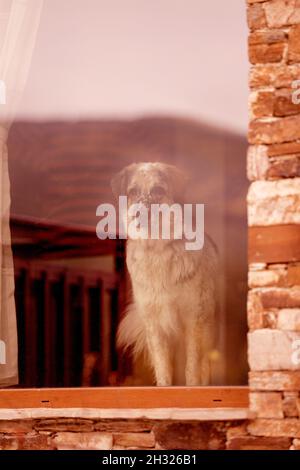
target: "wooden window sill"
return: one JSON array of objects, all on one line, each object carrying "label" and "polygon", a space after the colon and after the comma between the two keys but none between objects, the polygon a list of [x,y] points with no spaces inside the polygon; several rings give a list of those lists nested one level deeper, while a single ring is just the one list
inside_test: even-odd
[{"label": "wooden window sill", "polygon": [[107,388],[102,388],[18,389],[10,389],[0,390],[0,419],[56,418],[61,417],[111,419],[142,419],[140,418],[171,420],[232,420],[247,419],[248,413],[248,387],[167,387],[163,388],[155,387],[133,387]]}]

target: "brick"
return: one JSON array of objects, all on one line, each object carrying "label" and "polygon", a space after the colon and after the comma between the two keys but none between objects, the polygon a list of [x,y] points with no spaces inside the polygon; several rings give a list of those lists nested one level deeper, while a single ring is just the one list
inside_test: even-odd
[{"label": "brick", "polygon": [[250,31],[251,30],[261,29],[266,27],[267,23],[266,24],[266,19],[265,12],[261,4],[255,4],[250,6],[249,6],[247,10],[247,20]]},{"label": "brick", "polygon": [[267,91],[255,91],[251,93],[249,101],[251,115],[251,119],[264,117],[273,116],[274,112],[274,108],[275,98],[273,91]]},{"label": "brick", "polygon": [[300,340],[300,332],[295,332],[266,329],[260,329],[248,333],[248,361],[251,370],[259,371],[276,370],[290,370],[299,369],[299,364],[293,360],[293,354],[294,350],[293,345],[295,340]]},{"label": "brick", "polygon": [[279,329],[285,330],[296,331],[300,331],[300,308],[297,308],[293,309],[281,309],[278,314],[278,320],[277,324]]},{"label": "brick", "polygon": [[289,179],[285,179],[273,181],[256,181],[251,184],[249,189],[247,198],[248,206],[248,222],[249,226],[260,226],[282,224],[300,224],[300,178]]},{"label": "brick", "polygon": [[30,432],[26,434],[21,433],[13,436],[12,435],[4,434],[0,435],[0,450],[53,450],[53,445],[51,439],[48,435],[42,435],[34,432]]},{"label": "brick", "polygon": [[283,413],[282,402],[282,396],[280,392],[251,392],[249,396],[249,405],[251,417],[258,418],[279,418],[279,419],[284,417]]},{"label": "brick", "polygon": [[128,432],[113,434],[113,442],[114,446],[117,445],[123,446],[127,448],[129,447],[146,448],[153,448],[155,445],[155,440],[153,432],[144,433]]},{"label": "brick", "polygon": [[300,284],[300,264],[295,264],[297,265],[289,265],[287,271],[287,281],[288,285],[299,286]]},{"label": "brick", "polygon": [[31,420],[17,421],[7,421],[1,420],[0,423],[0,435],[1,433],[14,434],[25,434],[31,432],[33,429],[33,421]]},{"label": "brick", "polygon": [[[299,114],[300,112],[300,104],[294,104],[292,98],[292,93],[294,90],[290,88],[284,88],[275,91],[273,110],[274,116],[281,117]],[[256,116],[259,117],[261,116]]]},{"label": "brick", "polygon": [[2,435],[0,433],[0,450],[17,450],[18,448],[18,442],[17,438],[12,436]]},{"label": "brick", "polygon": [[260,119],[250,122],[248,136],[250,144],[273,144],[293,141],[300,138],[300,115],[291,116],[280,118],[276,118]]},{"label": "brick", "polygon": [[265,145],[250,145],[248,149],[247,158],[247,176],[250,181],[284,178],[291,178],[300,177],[300,153],[297,155],[288,155],[276,157],[269,157],[268,152],[268,147]]},{"label": "brick", "polygon": [[298,64],[287,65],[277,64],[260,64],[251,67],[250,72],[249,79],[249,83],[251,88],[267,87],[284,88],[291,88],[291,83],[295,80],[299,79],[300,73],[300,65]]},{"label": "brick", "polygon": [[265,176],[265,178],[269,179],[278,178],[289,178],[300,177],[300,155],[291,155],[293,156],[288,156],[276,158],[277,157],[269,159],[268,166]]},{"label": "brick", "polygon": [[287,308],[300,308],[300,291],[299,286],[295,286],[291,288],[273,287],[265,287],[261,288],[257,287],[251,290],[248,295],[248,300],[249,304],[248,307],[250,312],[251,310],[261,312],[265,310]]},{"label": "brick", "polygon": [[300,437],[300,420],[293,418],[287,418],[285,419],[258,419],[251,421],[248,426],[248,430],[250,434],[257,436],[274,437],[292,437],[296,438]]},{"label": "brick", "polygon": [[300,390],[300,371],[264,371],[260,372],[254,371],[249,371],[249,386],[251,390],[272,391],[296,391]]},{"label": "brick", "polygon": [[19,442],[18,449],[21,450],[53,450],[54,448],[53,443],[51,439],[48,435],[35,433],[36,432],[33,432],[28,434],[23,437],[18,437],[18,444]]},{"label": "brick", "polygon": [[186,450],[190,449],[197,450],[206,450],[225,449],[226,438],[225,431],[225,427],[218,423],[200,422],[198,423],[160,423],[154,426],[155,439],[160,447],[166,449],[177,450],[175,449]]},{"label": "brick", "polygon": [[251,89],[256,89],[260,87],[269,87],[273,86],[274,78],[274,74],[275,66],[278,70],[280,66],[278,64],[274,65],[267,64],[265,65],[259,65],[251,66],[249,74],[249,85]]},{"label": "brick", "polygon": [[290,448],[292,440],[289,438],[282,437],[280,438],[266,437],[244,436],[237,437],[230,439],[227,443],[227,449],[230,450],[287,450]]},{"label": "brick", "polygon": [[247,158],[247,176],[250,181],[253,181],[259,179],[265,179],[269,168],[269,163],[268,150],[267,146],[261,145],[252,145],[248,147]]},{"label": "brick", "polygon": [[237,424],[239,425],[230,426],[226,433],[227,439],[228,440],[233,438],[247,435],[247,421]]},{"label": "brick", "polygon": [[260,296],[254,291],[249,291],[248,293],[247,308],[247,312],[248,326],[250,330],[253,330],[263,328],[263,307],[262,305]]},{"label": "brick", "polygon": [[[248,311],[248,324],[250,329],[264,328],[268,326],[275,328],[277,327],[277,322],[278,314],[281,308],[289,316],[286,321],[291,322],[293,318],[295,321],[295,311],[300,307],[300,291],[299,287],[288,288],[274,287],[256,287],[260,283],[262,284],[271,279],[267,278],[256,277],[265,272],[249,272],[249,283],[253,289],[248,292],[247,313]],[[283,275],[275,280],[286,284],[287,282],[286,277]],[[284,319],[282,317],[279,324],[283,326]],[[275,277],[276,269],[270,272],[272,272]],[[291,328],[297,330],[294,322],[293,324],[295,328]],[[281,328],[284,329],[291,329],[289,328]],[[281,273],[283,271],[277,270]]]},{"label": "brick", "polygon": [[58,450],[108,450],[112,449],[113,441],[112,434],[106,433],[95,432],[89,433],[59,432],[53,439],[53,443]]},{"label": "brick", "polygon": [[300,62],[300,24],[298,25],[292,26],[289,33],[288,48],[288,62],[291,63],[296,62]]},{"label": "brick", "polygon": [[256,289],[255,292],[260,296],[260,300],[264,309],[277,308],[296,308],[300,307],[300,291],[299,287],[287,288],[266,288]]},{"label": "brick", "polygon": [[138,433],[150,431],[153,427],[154,423],[148,420],[135,420],[133,419],[127,420],[102,420],[94,424],[94,430],[105,432],[119,433],[123,432]]},{"label": "brick", "polygon": [[276,144],[268,146],[267,149],[268,156],[271,157],[277,156],[286,155],[300,154],[300,142],[290,142],[288,143]]},{"label": "brick", "polygon": [[283,410],[285,418],[286,417],[298,417],[299,415],[297,405],[298,396],[298,392],[284,392],[284,395],[282,405]]},{"label": "brick", "polygon": [[63,418],[61,419],[46,419],[38,421],[34,426],[35,430],[40,431],[44,431],[61,432],[65,431],[80,432],[89,432],[93,431],[93,421],[85,419],[77,419],[79,418],[73,419]]},{"label": "brick", "polygon": [[275,43],[273,44],[258,44],[252,45],[250,44],[248,48],[249,58],[251,64],[277,63],[282,61],[286,47],[286,43]]},{"label": "brick", "polygon": [[285,41],[287,36],[286,37],[286,33],[282,30],[267,30],[263,31],[256,31],[250,34],[248,38],[248,45],[268,44],[281,43]]},{"label": "brick", "polygon": [[263,4],[266,16],[266,20],[269,27],[274,28],[300,23],[300,0],[271,0]]},{"label": "brick", "polygon": [[278,89],[281,88],[290,88],[293,81],[297,80],[299,78],[300,64],[296,64],[286,65],[280,65],[278,69],[274,69],[273,86]]},{"label": "brick", "polygon": [[248,284],[250,288],[263,287],[276,286],[280,286],[285,285],[285,281],[287,274],[286,269],[278,270],[266,269],[268,270],[249,272],[248,275]]}]

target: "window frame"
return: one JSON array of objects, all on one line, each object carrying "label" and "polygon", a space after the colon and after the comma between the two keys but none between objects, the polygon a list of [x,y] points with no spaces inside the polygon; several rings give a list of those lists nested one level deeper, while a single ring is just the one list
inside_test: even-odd
[{"label": "window frame", "polygon": [[91,409],[147,409],[168,408],[191,409],[248,409],[248,386],[209,386],[207,387],[99,387],[61,388],[24,389],[12,388],[0,390],[0,414],[3,409],[53,408],[54,409],[82,408]]}]

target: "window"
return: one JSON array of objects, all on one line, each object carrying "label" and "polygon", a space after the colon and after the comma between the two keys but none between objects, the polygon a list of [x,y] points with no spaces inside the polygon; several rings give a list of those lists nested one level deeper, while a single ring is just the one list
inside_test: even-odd
[{"label": "window", "polygon": [[[245,385],[247,380],[246,347],[246,294],[247,290],[246,217],[246,196],[247,184],[245,172],[246,136],[246,79],[240,80],[230,62],[232,51],[237,55],[245,55],[245,62],[239,65],[241,77],[246,75],[246,55],[236,37],[247,33],[245,24],[236,25],[243,6],[214,7],[214,1],[203,11],[198,2],[192,2],[189,9],[181,2],[163,1],[160,6],[142,2],[119,3],[119,8],[92,0],[89,11],[82,0],[75,1],[70,22],[67,2],[45,1],[42,11],[35,12],[35,36],[27,48],[34,51],[24,93],[10,130],[7,144],[11,195],[10,224],[14,271],[19,380],[11,383],[19,388],[116,386],[154,386],[153,376],[142,357],[134,361],[131,354],[116,347],[117,330],[131,296],[131,279],[126,266],[126,241],[120,238],[99,240],[96,235],[97,218],[96,209],[101,204],[115,204],[110,182],[119,171],[132,163],[155,162],[174,165],[190,175],[185,199],[191,204],[202,203],[205,207],[205,228],[217,247],[220,266],[217,273],[220,283],[218,316],[214,323],[215,342],[208,352],[210,385]],[[11,345],[10,360],[17,360],[16,345]],[[222,41],[212,42],[217,29]],[[224,14],[232,24],[224,24]],[[208,27],[213,20],[219,27]],[[209,402],[225,399],[216,397]],[[15,13],[12,5],[9,14]],[[223,42],[228,41],[228,51]]]}]

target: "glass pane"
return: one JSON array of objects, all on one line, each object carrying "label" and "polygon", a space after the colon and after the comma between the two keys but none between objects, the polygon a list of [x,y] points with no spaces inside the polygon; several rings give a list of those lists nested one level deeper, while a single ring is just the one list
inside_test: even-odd
[{"label": "glass pane", "polygon": [[[246,327],[247,256],[246,249],[246,166],[247,88],[246,22],[243,2],[163,0],[157,1],[45,0],[28,78],[8,140],[8,158],[12,200],[10,218],[13,248],[19,353],[19,385],[29,387],[84,386],[247,384]],[[159,216],[155,219],[155,206],[165,204],[169,207],[176,203],[181,218]],[[128,216],[125,235],[121,237],[123,216]],[[158,223],[158,238],[149,228]],[[170,231],[163,239],[162,228]],[[204,204],[204,225],[201,217]]]}]

